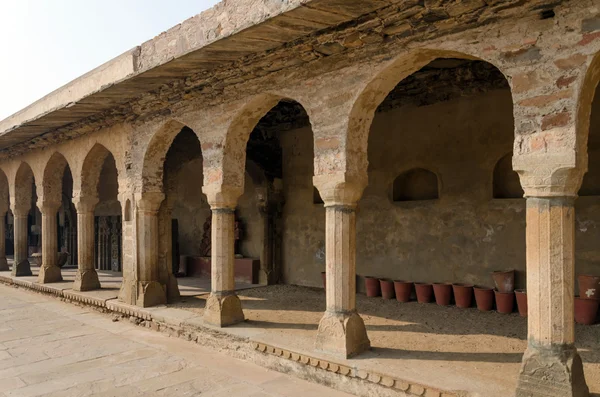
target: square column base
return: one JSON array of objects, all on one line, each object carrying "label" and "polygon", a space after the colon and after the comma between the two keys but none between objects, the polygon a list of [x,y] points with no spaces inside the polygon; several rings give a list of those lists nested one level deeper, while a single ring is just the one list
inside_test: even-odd
[{"label": "square column base", "polygon": [[150,307],[155,306],[162,305],[167,303],[167,297],[165,289],[159,282],[153,281],[148,282],[138,281],[138,293],[136,305],[143,307]]},{"label": "square column base", "polygon": [[33,275],[31,270],[29,261],[28,260],[24,260],[18,263],[14,263],[12,267],[11,275],[16,277],[31,276]]},{"label": "square column base", "polygon": [[53,265],[55,266],[50,266],[46,267],[41,265],[38,277],[38,283],[42,284],[58,282],[64,281],[63,280],[60,267]]},{"label": "square column base", "polygon": [[209,324],[219,327],[224,327],[243,322],[245,318],[242,310],[240,298],[234,293],[225,294],[211,293],[206,302],[203,319]]},{"label": "square column base", "polygon": [[169,273],[166,288],[167,302],[169,303],[173,303],[179,301],[181,297],[180,292],[178,286],[178,282],[176,278],[173,274]]},{"label": "square column base", "polygon": [[76,291],[87,291],[96,290],[101,288],[98,275],[95,269],[81,270],[78,269],[77,271],[75,280],[73,288]]},{"label": "square column base", "polygon": [[370,349],[370,344],[363,319],[355,312],[349,312],[343,313],[326,311],[323,317],[320,321],[315,346],[316,350],[339,358],[346,359],[359,354]]},{"label": "square column base", "polygon": [[586,384],[583,369],[582,361],[574,346],[535,347],[530,345],[524,354],[515,397],[589,397],[589,390]]}]

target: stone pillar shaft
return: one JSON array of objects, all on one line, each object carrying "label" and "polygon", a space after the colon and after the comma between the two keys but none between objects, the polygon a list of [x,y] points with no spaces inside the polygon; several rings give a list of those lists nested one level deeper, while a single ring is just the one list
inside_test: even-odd
[{"label": "stone pillar shaft", "polygon": [[6,236],[6,230],[5,226],[6,218],[6,212],[3,214],[0,213],[0,271],[8,271],[9,269],[6,257],[6,246],[5,242]]},{"label": "stone pillar shaft", "polygon": [[364,322],[356,310],[356,206],[367,183],[366,172],[358,174],[339,173],[314,176],[313,181],[325,203],[326,217],[326,311],[320,321],[315,346],[317,350],[344,359],[354,356],[370,348],[370,342],[367,335]]},{"label": "stone pillar shaft", "polygon": [[234,247],[235,243],[234,236],[235,220],[234,211],[229,209],[216,209],[212,211],[211,250],[211,292],[218,294],[226,294],[231,293],[235,290],[234,271],[235,256]]},{"label": "stone pillar shaft", "polygon": [[44,267],[56,266],[57,262],[57,252],[58,248],[57,239],[57,226],[56,211],[51,211],[45,210],[42,214],[42,263]]},{"label": "stone pillar shaft", "polygon": [[244,316],[240,301],[235,292],[234,266],[235,262],[235,241],[234,237],[235,219],[234,209],[230,208],[212,207],[211,241],[211,293],[207,301],[203,321],[221,327],[232,325],[244,321]]},{"label": "stone pillar shaft", "polygon": [[367,336],[364,322],[356,310],[356,219],[355,206],[334,204],[326,207],[326,311],[319,324],[316,342],[316,349],[341,358],[348,358],[358,354],[370,348],[370,342]]},{"label": "stone pillar shaft", "polygon": [[38,282],[45,283],[57,282],[62,281],[61,269],[57,265],[58,246],[57,237],[57,211],[60,203],[57,204],[45,204],[41,206],[42,218],[42,262],[38,278]]},{"label": "stone pillar shaft", "polygon": [[325,246],[326,254],[326,305],[328,311],[339,313],[354,312],[356,307],[356,263],[355,259],[356,245],[356,219],[355,208],[348,206],[332,206],[326,208],[326,242]]},{"label": "stone pillar shaft", "polygon": [[574,197],[528,197],[526,219],[528,320],[528,348],[524,355],[516,395],[520,397],[586,397],[590,394],[584,378],[582,361],[574,345],[574,270],[575,224]]},{"label": "stone pillar shaft", "polygon": [[528,198],[526,215],[527,277],[527,291],[529,299],[528,333],[529,340],[541,346],[574,344],[574,275],[575,219],[573,198]]},{"label": "stone pillar shaft", "polygon": [[158,280],[158,246],[159,242],[158,233],[158,220],[157,211],[147,210],[139,210],[138,215],[138,222],[141,233],[138,237],[140,239],[139,244],[140,248],[139,253],[140,262],[139,281],[144,282],[148,282]]},{"label": "stone pillar shaft", "polygon": [[78,268],[73,289],[77,291],[87,291],[101,288],[97,272],[96,273],[94,260],[95,256],[95,247],[94,208],[98,201],[97,197],[86,200],[80,200],[75,202],[77,213],[77,233],[78,255]]},{"label": "stone pillar shaft", "polygon": [[28,259],[28,211],[23,211],[13,210],[14,220],[14,261],[11,272],[13,276],[32,276]]},{"label": "stone pillar shaft", "polygon": [[78,268],[84,271],[91,270],[95,270],[94,257],[95,232],[94,229],[94,212],[81,212],[77,211],[77,228],[78,236],[77,234],[78,250]]},{"label": "stone pillar shaft", "polygon": [[137,294],[136,305],[144,307],[149,307],[167,303],[166,286],[160,279],[159,266],[159,228],[158,213],[165,196],[161,193],[145,193],[137,200],[137,243],[138,265],[136,286]]}]

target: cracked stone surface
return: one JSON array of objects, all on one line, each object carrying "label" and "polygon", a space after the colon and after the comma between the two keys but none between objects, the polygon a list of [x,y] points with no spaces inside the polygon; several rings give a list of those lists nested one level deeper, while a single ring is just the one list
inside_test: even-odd
[{"label": "cracked stone surface", "polygon": [[72,306],[38,294],[0,285],[0,314],[3,320],[0,326],[0,397],[25,396],[207,396],[279,396],[322,395],[341,397],[350,395],[304,381],[217,353],[185,341],[171,338],[159,333],[137,327],[127,322],[111,322],[110,318],[84,308]]}]

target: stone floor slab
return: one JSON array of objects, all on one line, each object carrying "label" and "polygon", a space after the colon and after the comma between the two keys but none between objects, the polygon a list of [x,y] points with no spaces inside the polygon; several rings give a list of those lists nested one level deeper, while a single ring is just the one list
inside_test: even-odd
[{"label": "stone floor slab", "polygon": [[[316,395],[342,397],[350,396],[325,387],[300,381],[287,375],[265,369],[180,339],[170,338],[160,333],[138,327],[126,321],[111,322],[111,317],[62,302],[50,297],[0,284],[0,312],[5,311],[9,316],[0,333],[0,397],[84,397],[88,396],[107,397],[135,396],[154,397],[205,396],[286,397],[291,389],[305,391],[305,395]],[[167,311],[161,314],[172,319],[178,316]]]}]

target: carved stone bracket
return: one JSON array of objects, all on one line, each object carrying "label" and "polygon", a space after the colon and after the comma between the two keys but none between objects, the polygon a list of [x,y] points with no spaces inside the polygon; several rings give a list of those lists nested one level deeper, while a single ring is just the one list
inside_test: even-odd
[{"label": "carved stone bracket", "polygon": [[355,206],[360,198],[368,182],[367,173],[361,174],[334,173],[336,174],[317,175],[313,177],[313,184],[317,187],[326,207],[339,205],[346,206]]},{"label": "carved stone bracket", "polygon": [[573,151],[557,154],[532,154],[513,156],[513,168],[519,175],[521,183],[526,197],[538,197],[577,196],[586,169],[578,163],[576,153]]}]

